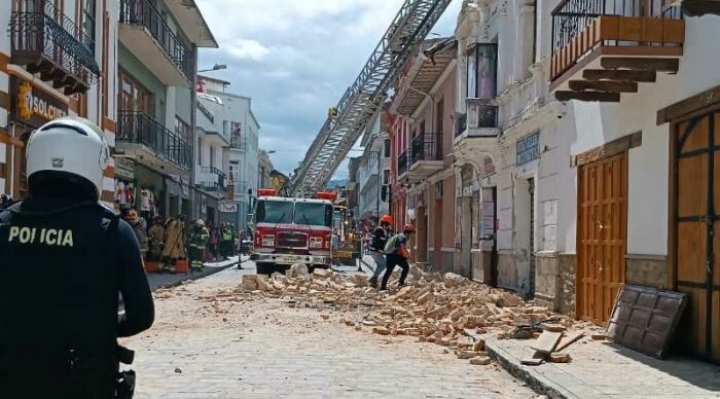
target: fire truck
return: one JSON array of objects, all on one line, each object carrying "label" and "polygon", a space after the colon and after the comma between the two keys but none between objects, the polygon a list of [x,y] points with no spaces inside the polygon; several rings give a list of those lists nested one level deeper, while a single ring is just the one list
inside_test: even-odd
[{"label": "fire truck", "polygon": [[256,263],[258,274],[271,274],[276,271],[283,272],[293,264],[305,264],[311,272],[316,267],[329,268],[332,262],[331,247],[333,220],[333,203],[337,195],[330,192],[318,192],[315,198],[280,197],[277,189],[258,189],[258,196],[255,207],[252,223],[254,231],[254,247],[250,258]]}]

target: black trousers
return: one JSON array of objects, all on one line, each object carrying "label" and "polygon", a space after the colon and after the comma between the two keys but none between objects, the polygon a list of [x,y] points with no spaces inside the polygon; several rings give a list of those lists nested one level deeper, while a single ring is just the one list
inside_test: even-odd
[{"label": "black trousers", "polygon": [[409,272],[409,266],[407,258],[397,254],[386,254],[387,268],[383,277],[382,282],[381,289],[387,289],[387,284],[396,266],[400,267],[402,270],[399,282],[400,286],[404,285],[406,279]]}]

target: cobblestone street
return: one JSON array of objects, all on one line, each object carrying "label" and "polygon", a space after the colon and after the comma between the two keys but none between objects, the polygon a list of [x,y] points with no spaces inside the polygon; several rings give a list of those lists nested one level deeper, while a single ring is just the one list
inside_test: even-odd
[{"label": "cobblestone street", "polygon": [[293,309],[272,298],[238,301],[223,300],[216,302],[208,300],[217,290],[238,285],[243,273],[254,273],[254,269],[238,270],[233,268],[186,285],[156,293],[157,318],[154,327],[147,333],[122,342],[136,352],[135,370],[138,374],[137,399],[284,398],[413,398],[533,398],[533,392],[495,365],[475,366],[444,352],[444,348],[431,344],[419,343],[413,339],[387,338],[364,331],[356,331],[339,323],[342,314],[334,311],[326,322],[315,309]]}]

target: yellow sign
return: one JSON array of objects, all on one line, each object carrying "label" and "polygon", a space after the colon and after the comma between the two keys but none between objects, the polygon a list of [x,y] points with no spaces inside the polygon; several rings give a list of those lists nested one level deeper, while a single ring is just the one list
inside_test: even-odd
[{"label": "yellow sign", "polygon": [[30,82],[23,82],[18,86],[17,105],[17,114],[22,121],[27,122],[34,122],[35,126],[57,118],[68,116],[67,105],[39,91],[34,89]]}]

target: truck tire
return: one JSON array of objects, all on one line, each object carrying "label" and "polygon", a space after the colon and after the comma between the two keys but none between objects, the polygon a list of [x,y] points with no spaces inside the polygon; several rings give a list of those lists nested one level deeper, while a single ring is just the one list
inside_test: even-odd
[{"label": "truck tire", "polygon": [[272,263],[257,263],[256,266],[256,273],[259,275],[266,275],[270,276],[276,269],[276,266]]}]

